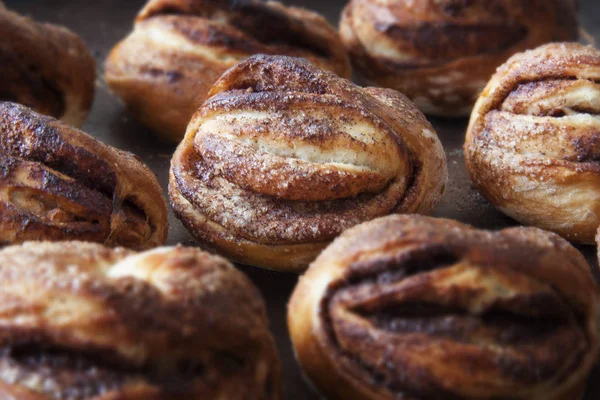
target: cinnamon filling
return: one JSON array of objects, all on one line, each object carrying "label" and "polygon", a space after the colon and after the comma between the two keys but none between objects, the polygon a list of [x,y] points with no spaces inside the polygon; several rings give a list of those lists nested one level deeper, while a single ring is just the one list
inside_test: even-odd
[{"label": "cinnamon filling", "polygon": [[[276,9],[266,6],[260,2],[243,0],[240,1],[206,2],[211,3],[197,10],[185,10],[175,7],[165,7],[152,13],[149,17],[173,15],[180,16],[189,16],[198,15],[199,17],[229,24],[250,37],[265,45],[298,49],[326,59],[332,58],[327,43],[323,43],[320,38],[310,32],[301,20],[292,17]],[[213,29],[209,38],[202,36],[201,40],[232,46],[237,49],[242,50],[248,45],[233,38],[229,38]],[[188,31],[187,36],[193,36],[193,32]]]},{"label": "cinnamon filling", "polygon": [[[183,396],[191,390],[192,381],[203,377],[207,372],[206,366],[197,360],[181,360],[172,369],[164,370],[164,366],[158,365],[135,366],[107,351],[76,351],[71,349],[28,343],[4,348],[0,353],[0,379],[8,384],[21,386],[56,400],[84,400],[119,390],[125,385],[143,383],[159,387],[162,392],[175,396],[179,395]],[[237,372],[237,360],[234,367],[228,367],[230,371]],[[225,357],[229,361],[235,357]]]},{"label": "cinnamon filling", "polygon": [[402,48],[410,53],[418,52],[420,58],[425,58],[424,62],[417,59],[407,62],[408,68],[414,63],[415,67],[425,64],[437,65],[457,59],[467,57],[472,57],[484,54],[498,53],[506,51],[525,39],[528,33],[527,28],[515,24],[499,25],[470,25],[464,26],[445,23],[425,23],[415,26],[381,25],[375,28],[384,33],[399,43]]}]

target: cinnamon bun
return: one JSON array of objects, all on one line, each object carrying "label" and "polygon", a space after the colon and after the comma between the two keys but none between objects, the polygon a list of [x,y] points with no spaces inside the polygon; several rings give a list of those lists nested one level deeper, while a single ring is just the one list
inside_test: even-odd
[{"label": "cinnamon bun", "polygon": [[10,11],[0,2],[0,101],[8,101],[20,103],[39,112],[61,120],[66,123],[78,127],[82,125],[92,105],[95,88],[95,61],[82,39],[64,27],[43,23],[38,23],[31,19]]},{"label": "cinnamon bun", "polygon": [[185,137],[171,161],[170,194],[175,212],[195,238],[205,245],[241,263],[285,271],[299,271],[306,267],[330,241],[344,230],[359,223],[392,213],[426,213],[435,206],[444,192],[447,176],[445,155],[433,128],[408,99],[396,91],[372,88],[363,89],[332,73],[323,71],[303,60],[288,57],[258,55],[250,58],[225,73],[212,89],[210,97],[192,119]]},{"label": "cinnamon bun", "polygon": [[167,233],[167,218],[166,203],[160,187],[153,173],[135,156],[98,142],[87,134],[50,117],[41,115],[24,106],[0,101],[0,200],[0,244],[17,243],[30,240],[81,240],[139,249],[154,247],[165,242]]},{"label": "cinnamon bun", "polygon": [[333,71],[344,77],[350,77],[350,66],[347,55],[336,31],[319,15],[308,10],[285,6],[275,1],[245,0],[151,0],[136,18],[134,31],[114,48],[106,62],[106,79],[112,91],[118,95],[135,116],[166,140],[179,143],[194,112],[201,106],[214,83],[227,69],[254,54],[279,54],[305,58],[321,68]]},{"label": "cinnamon bun", "polygon": [[553,41],[577,40],[578,35],[577,4],[572,0],[479,0],[475,1],[455,0],[415,0],[411,1],[365,0],[351,0],[343,12],[340,27],[341,36],[350,53],[355,68],[369,84],[392,88],[401,91],[414,101],[421,110],[429,114],[453,117],[465,116],[469,114],[477,97],[497,67],[515,53]]},{"label": "cinnamon bun", "polygon": [[475,185],[488,200],[506,214],[523,223],[553,231],[572,241],[580,243],[593,243],[596,230],[600,223],[600,51],[574,43],[547,45],[515,56],[499,69],[490,82],[475,106],[465,142],[465,155],[467,167]]},{"label": "cinnamon bun", "polygon": [[289,304],[288,323],[297,357],[306,374],[329,400],[464,399],[573,400],[581,397],[598,352],[598,292],[590,268],[581,253],[557,235],[534,228],[513,228],[497,232],[481,231],[454,221],[416,216],[388,216],[348,230],[319,256],[299,282]]},{"label": "cinnamon bun", "polygon": [[122,249],[113,250],[94,243],[72,242],[57,243],[30,242],[0,250],[0,398],[27,400],[148,400],[197,399],[276,400],[281,398],[279,360],[269,329],[264,305],[258,291],[246,277],[225,260],[190,248],[160,248],[141,253],[135,253]]}]

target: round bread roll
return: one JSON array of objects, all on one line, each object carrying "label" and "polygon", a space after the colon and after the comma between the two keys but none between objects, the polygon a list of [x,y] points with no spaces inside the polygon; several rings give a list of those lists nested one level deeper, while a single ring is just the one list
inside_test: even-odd
[{"label": "round bread roll", "polygon": [[345,9],[341,20],[340,29],[342,39],[349,51],[355,67],[368,84],[392,88],[401,91],[414,101],[421,110],[428,114],[451,117],[467,116],[471,111],[477,97],[497,67],[517,52],[536,47],[548,42],[576,40],[578,36],[577,5],[573,0],[480,0],[473,1],[457,0],[351,0]]},{"label": "round bread roll", "polygon": [[134,31],[114,48],[106,62],[106,79],[112,91],[119,96],[136,117],[167,141],[179,143],[183,137],[190,119],[207,97],[212,86],[227,69],[254,54],[280,54],[305,58],[321,68],[333,71],[344,77],[350,77],[350,66],[347,55],[336,31],[320,15],[304,9],[287,7],[275,1],[245,0],[151,0],[140,13],[136,20]]},{"label": "round bread roll", "polygon": [[95,61],[85,44],[79,37],[67,29],[56,25],[38,23],[29,18],[21,16],[6,9],[0,0],[0,101],[16,102],[27,106],[39,112],[61,120],[70,125],[79,127],[83,124],[92,105],[95,88]]},{"label": "round bread roll", "polygon": [[0,198],[0,244],[18,243],[30,240],[45,240],[54,241],[75,239],[137,249],[151,248],[165,243],[168,228],[166,204],[162,191],[153,173],[135,156],[98,142],[87,134],[50,117],[41,115],[23,106],[6,102],[0,102]]},{"label": "round bread roll", "polygon": [[224,259],[189,248],[160,248],[140,254],[121,249],[113,250],[97,244],[78,242],[51,243],[29,242],[22,245],[9,247],[0,251],[0,348],[0,398],[5,399],[34,400],[132,400],[213,399],[276,400],[281,398],[279,361],[269,329],[264,305],[258,291],[245,276]]},{"label": "round bread roll", "polygon": [[289,305],[288,323],[297,357],[306,375],[329,400],[402,400],[456,399],[571,400],[580,399],[598,352],[598,293],[589,265],[578,251],[557,235],[534,228],[514,228],[496,232],[482,231],[453,221],[416,216],[388,216],[348,230],[318,257],[298,283]]},{"label": "round bread roll", "polygon": [[396,91],[360,87],[297,58],[259,55],[252,57],[226,72],[213,88],[208,99],[191,121],[185,137],[171,161],[170,194],[175,212],[195,238],[206,246],[241,263],[283,271],[301,271],[342,231],[359,223],[392,213],[425,213],[435,206],[444,192],[447,176],[445,155],[433,128],[408,99]]},{"label": "round bread roll", "polygon": [[468,170],[475,185],[488,200],[506,214],[523,223],[553,231],[572,241],[580,243],[593,243],[596,230],[600,224],[600,137],[600,50],[572,43],[546,45],[532,51],[516,55],[497,71],[476,104],[466,137],[465,156]]}]

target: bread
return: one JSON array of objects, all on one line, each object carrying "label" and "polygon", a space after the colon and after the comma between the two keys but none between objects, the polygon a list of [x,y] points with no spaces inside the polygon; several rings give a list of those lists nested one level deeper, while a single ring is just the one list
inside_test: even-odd
[{"label": "bread", "polygon": [[578,251],[558,236],[535,228],[514,228],[496,232],[478,230],[454,221],[417,216],[390,216],[360,225],[347,231],[320,255],[301,279],[292,296],[288,311],[288,324],[297,357],[306,375],[328,400],[395,400],[456,399],[571,400],[580,399],[598,352],[598,292],[588,264]]},{"label": "bread", "polygon": [[229,68],[253,54],[280,54],[306,58],[319,67],[333,71],[344,77],[350,77],[350,66],[347,55],[335,29],[316,13],[303,9],[285,6],[275,1],[243,0],[151,0],[137,17],[134,31],[113,49],[106,63],[106,79],[112,91],[120,97],[134,115],[164,139],[171,142],[179,143],[194,112],[201,106],[215,81]]},{"label": "bread", "polygon": [[246,277],[225,260],[191,248],[160,248],[139,254],[122,249],[113,250],[97,244],[78,242],[50,243],[30,242],[0,250],[0,347],[0,398],[26,400],[170,400],[174,399],[273,400],[281,398],[279,362],[260,294]]},{"label": "bread", "polygon": [[241,263],[285,271],[302,271],[330,241],[347,228],[368,220],[392,213],[426,213],[434,207],[444,192],[447,176],[445,155],[433,128],[419,111],[400,93],[389,90],[359,87],[331,73],[323,71],[303,60],[287,57],[257,55],[229,70],[214,86],[208,99],[192,119],[185,137],[171,161],[170,196],[175,213],[198,241],[226,256]]},{"label": "bread", "polygon": [[92,105],[95,88],[95,61],[85,44],[79,37],[64,27],[43,23],[38,23],[31,19],[10,11],[0,2],[0,101],[10,101],[23,104],[41,113],[51,116],[76,127],[81,127]]},{"label": "bread", "polygon": [[450,117],[468,116],[477,97],[497,67],[515,53],[541,45],[548,42],[576,40],[578,36],[577,5],[573,0],[480,0],[476,1],[434,0],[390,1],[384,0],[351,0],[344,10],[340,25],[341,37],[349,51],[355,68],[368,84],[391,88],[401,91],[414,101],[421,110],[428,114]]},{"label": "bread", "polygon": [[572,43],[568,44],[552,44],[515,56],[499,69],[486,88],[474,109],[465,142],[465,156],[467,167],[475,185],[488,200],[502,211],[520,222],[556,232],[572,241],[580,243],[593,243],[596,230],[600,223],[600,128],[600,50]]},{"label": "bread", "polygon": [[0,244],[17,243],[30,240],[44,240],[55,241],[73,239],[103,243],[110,246],[123,246],[136,249],[150,248],[164,243],[167,235],[167,218],[166,203],[159,185],[153,173],[133,154],[120,151],[97,141],[85,133],[47,116],[41,115],[23,106],[6,102],[0,102],[0,198]]}]

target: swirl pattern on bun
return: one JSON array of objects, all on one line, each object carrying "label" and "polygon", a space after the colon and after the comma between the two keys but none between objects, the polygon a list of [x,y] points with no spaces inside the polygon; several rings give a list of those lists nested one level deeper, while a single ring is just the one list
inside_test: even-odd
[{"label": "swirl pattern on bun", "polygon": [[23,106],[5,102],[0,104],[0,229],[0,244],[18,243],[31,240],[81,240],[145,250],[165,243],[168,228],[166,204],[161,188],[153,173],[133,154],[121,151],[97,141],[85,133],[50,117],[41,115]]},{"label": "swirl pattern on bun", "polygon": [[600,51],[574,43],[546,45],[531,51],[516,55],[498,70],[482,94],[473,112],[465,143],[465,156],[468,170],[475,185],[488,200],[505,213],[523,223],[553,231],[572,241],[580,243],[593,243],[597,228],[600,224]]},{"label": "swirl pattern on bun", "polygon": [[288,311],[288,324],[298,359],[306,374],[323,394],[330,400],[458,399],[573,400],[581,397],[598,352],[598,291],[589,267],[581,253],[557,235],[534,228],[514,228],[496,232],[482,231],[453,221],[416,216],[389,216],[349,229],[320,255],[301,279],[292,296]]},{"label": "swirl pattern on bun", "polygon": [[332,239],[351,226],[391,213],[425,213],[436,205],[444,191],[447,178],[445,155],[433,128],[419,111],[400,93],[386,89],[361,88],[331,73],[323,71],[303,60],[287,57],[258,55],[246,60],[230,70],[215,84],[208,99],[191,121],[184,139],[173,157],[170,182],[170,195],[175,212],[196,239],[238,262],[280,270],[297,271],[305,268]]}]

